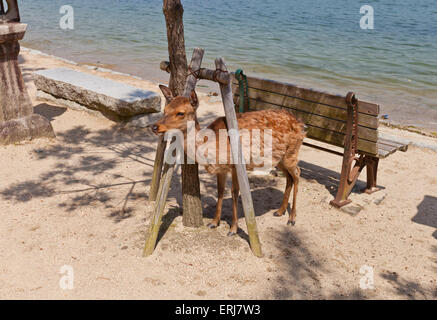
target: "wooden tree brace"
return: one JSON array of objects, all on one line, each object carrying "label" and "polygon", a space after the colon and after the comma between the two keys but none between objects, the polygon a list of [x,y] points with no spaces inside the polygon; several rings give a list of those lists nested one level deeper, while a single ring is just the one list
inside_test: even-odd
[{"label": "wooden tree brace", "polygon": [[[159,187],[157,191],[153,217],[150,223],[149,231],[144,250],[144,256],[148,256],[152,254],[155,248],[160,226],[162,222],[162,217],[163,215],[172,177],[175,170],[174,164],[169,164],[166,160],[165,163],[162,178],[160,175],[161,166],[157,165],[154,168],[153,178],[155,176],[155,186],[151,186],[155,188],[158,180],[159,182]],[[200,68],[205,50],[198,48],[194,49],[190,66],[193,68]],[[193,76],[189,76],[187,79],[184,92],[184,96],[188,96],[196,87],[197,79]],[[165,143],[160,141],[158,148],[162,147],[162,154],[165,150]],[[156,158],[155,163],[156,165]]]},{"label": "wooden tree brace", "polygon": [[[219,69],[214,70],[203,68],[193,70],[189,70],[189,74],[192,74],[199,79],[209,80],[212,81],[217,82],[220,84],[228,85],[227,84],[231,83],[232,80],[230,79],[229,74],[227,71]],[[160,69],[165,72],[170,73],[170,62],[166,61],[162,61],[160,64]]]},{"label": "wooden tree brace", "polygon": [[[241,143],[240,139],[230,139],[231,151],[233,155],[237,159],[234,159],[241,195],[250,244],[252,250],[255,256],[259,257],[263,256],[257,228],[253,203],[251,195],[249,182],[246,170],[245,162],[239,159],[243,159]],[[232,129],[238,134],[238,124],[235,111],[233,99],[231,74],[227,70],[224,60],[221,57],[215,60],[216,70],[212,70],[198,67],[198,68],[189,67],[189,76],[199,79],[205,79],[219,83],[225,112],[228,129]],[[169,72],[170,63],[163,60],[160,64],[160,69],[164,71]],[[238,137],[240,135],[234,134]]]},{"label": "wooden tree brace", "polygon": [[230,145],[239,184],[244,212],[251,248],[255,256],[259,257],[263,256],[257,228],[252,198],[245,163],[243,160],[243,155],[241,143],[238,132],[238,123],[234,106],[232,90],[232,83],[223,58],[218,58],[215,62],[217,70],[221,70],[221,73],[227,76],[227,84],[220,83],[220,87],[226,118],[228,130],[234,130],[234,139],[230,136]]},{"label": "wooden tree brace", "polygon": [[156,199],[160,183],[163,164],[164,162],[164,157],[165,151],[167,144],[165,140],[164,139],[164,135],[160,135],[159,139],[155,158],[153,171],[151,185],[149,193],[149,200],[151,201],[155,201]]}]

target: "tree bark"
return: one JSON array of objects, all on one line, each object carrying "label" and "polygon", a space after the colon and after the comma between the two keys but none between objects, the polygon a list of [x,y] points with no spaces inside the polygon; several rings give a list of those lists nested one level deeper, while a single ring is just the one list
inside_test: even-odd
[{"label": "tree bark", "polygon": [[163,10],[166,22],[169,58],[170,62],[170,76],[169,87],[174,96],[182,95],[185,87],[186,77],[188,67],[185,48],[183,14],[184,11],[180,0],[164,0]]},{"label": "tree bark", "polygon": [[[184,39],[183,8],[180,0],[163,0],[163,10],[166,21],[170,67],[170,74],[169,87],[174,96],[178,96],[183,95],[187,76],[188,70]],[[198,164],[182,164],[182,182],[183,204],[183,225],[189,227],[199,227],[203,225],[202,207],[200,197],[200,185],[198,175]]]},{"label": "tree bark", "polygon": [[[149,231],[144,250],[144,256],[148,256],[152,254],[155,248],[158,235],[161,224],[170,185],[173,173],[175,170],[175,164],[168,164],[166,161],[164,168],[164,172],[162,176],[156,196],[157,200],[155,203],[154,214],[149,227]],[[192,68],[199,69],[201,65],[204,53],[204,49],[199,48],[194,49],[190,66]],[[192,74],[186,78],[186,85],[184,91],[184,96],[188,96],[195,88],[197,80]]]}]

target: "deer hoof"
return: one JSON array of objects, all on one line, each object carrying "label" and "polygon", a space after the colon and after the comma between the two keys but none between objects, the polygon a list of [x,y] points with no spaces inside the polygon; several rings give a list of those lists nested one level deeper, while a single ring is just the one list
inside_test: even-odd
[{"label": "deer hoof", "polygon": [[235,236],[236,234],[236,233],[231,231],[226,235],[229,237]]},{"label": "deer hoof", "polygon": [[213,229],[217,228],[218,226],[212,223],[209,223],[207,226],[208,228]]},{"label": "deer hoof", "polygon": [[283,214],[278,213],[280,212],[275,212],[273,215],[276,217],[281,217]]},{"label": "deer hoof", "polygon": [[287,225],[295,226],[293,225],[295,225],[295,221],[290,221],[290,219],[287,223]]}]

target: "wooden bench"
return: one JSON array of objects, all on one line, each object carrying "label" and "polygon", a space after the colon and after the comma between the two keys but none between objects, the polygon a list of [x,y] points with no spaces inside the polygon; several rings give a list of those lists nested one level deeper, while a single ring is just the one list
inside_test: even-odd
[{"label": "wooden bench", "polygon": [[[335,146],[345,148],[343,153],[305,141],[304,145],[342,156],[343,160],[340,179],[336,198],[329,203],[337,207],[341,207],[351,202],[348,197],[357,181],[362,170],[367,166],[367,184],[366,193],[372,193],[378,190],[377,185],[377,172],[379,160],[385,158],[398,150],[406,152],[408,145],[381,138],[378,132],[379,122],[378,118],[380,110],[379,105],[359,100],[352,91],[345,96],[334,95],[285,83],[251,77],[247,77],[248,88],[247,92],[249,104],[249,108],[245,107],[245,111],[258,110],[272,108],[289,110],[299,119],[304,122],[307,128],[307,138],[315,140]],[[239,83],[233,76],[233,84],[234,102],[238,107],[240,96]]]}]

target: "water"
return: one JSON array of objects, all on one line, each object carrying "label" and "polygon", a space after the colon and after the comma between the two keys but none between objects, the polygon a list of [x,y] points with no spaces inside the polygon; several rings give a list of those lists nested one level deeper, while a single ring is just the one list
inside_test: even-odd
[{"label": "water", "polygon": [[[186,45],[189,59],[193,47],[202,47],[206,49],[204,66],[212,68],[215,57],[223,56],[233,71],[240,66],[248,74],[343,94],[352,89],[361,98],[380,103],[383,113],[388,113],[390,118],[411,125],[437,128],[437,3],[433,0],[387,0],[370,2],[374,9],[375,23],[374,30],[362,30],[359,24],[362,1],[340,0],[250,0],[246,1],[224,0],[183,0]],[[155,80],[166,76],[159,72],[159,62],[168,58],[165,23],[161,0],[68,0],[19,0],[22,21],[30,24],[23,45],[79,62],[106,64],[115,69]],[[73,6],[75,15],[75,30],[64,31],[59,27],[60,7],[67,3]]]}]

